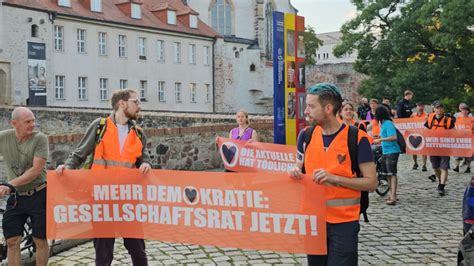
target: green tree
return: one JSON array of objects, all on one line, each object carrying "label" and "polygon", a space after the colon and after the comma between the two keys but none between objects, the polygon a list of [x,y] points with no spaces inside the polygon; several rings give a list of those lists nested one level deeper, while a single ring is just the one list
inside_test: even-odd
[{"label": "green tree", "polygon": [[342,43],[335,48],[334,55],[340,56],[348,52],[358,51],[358,57],[354,65],[355,70],[370,77],[363,82],[359,92],[365,96],[376,97],[383,95],[400,99],[405,89],[410,89],[414,91],[416,101],[423,101],[427,103],[441,99],[447,104],[463,101],[473,104],[474,100],[474,37],[474,0],[414,0],[410,1],[394,0],[351,0],[358,10],[358,16],[342,26]]},{"label": "green tree", "polygon": [[310,65],[314,65],[316,62],[316,52],[318,48],[322,45],[322,41],[321,40],[317,38],[314,28],[310,26],[306,26],[304,35],[305,53],[305,64]]}]

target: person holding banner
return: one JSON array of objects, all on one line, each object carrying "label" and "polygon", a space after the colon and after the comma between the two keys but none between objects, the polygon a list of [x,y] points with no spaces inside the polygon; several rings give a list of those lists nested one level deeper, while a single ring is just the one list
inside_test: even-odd
[{"label": "person holding banner", "polygon": [[239,110],[236,114],[236,122],[238,123],[238,127],[232,129],[229,133],[229,138],[232,139],[247,141],[249,140],[258,142],[258,135],[256,131],[254,129],[249,126],[249,121],[248,114],[247,112],[243,110]]},{"label": "person holding banner", "polygon": [[[106,119],[105,130],[101,139],[98,135],[101,121],[101,118],[95,120],[89,125],[83,138],[76,149],[68,157],[64,165],[58,166],[56,170],[58,175],[62,175],[65,169],[77,169],[80,165],[84,163],[89,155],[93,154],[92,170],[99,169],[111,169],[138,168],[139,173],[146,174],[151,170],[151,165],[148,151],[146,147],[146,139],[142,129],[137,126],[135,121],[141,109],[139,97],[137,91],[130,89],[116,90],[112,95],[111,102],[114,112]],[[114,242],[115,238],[94,238],[94,247],[96,251],[96,256],[95,261],[96,265],[111,265],[113,258]],[[133,265],[148,265],[145,249],[145,243],[143,239],[124,238],[124,244],[131,256]]]},{"label": "person holding banner", "polygon": [[365,124],[354,120],[354,109],[353,104],[347,101],[343,103],[341,112],[340,113],[340,117],[345,124],[349,126],[350,125],[352,125],[365,132],[367,131],[366,126]]},{"label": "person holding banner", "polygon": [[[471,129],[472,126],[470,108],[467,104],[463,103],[458,108],[462,111],[459,113],[455,114],[456,120],[456,127],[462,128],[465,129]],[[459,172],[459,167],[462,160],[464,159],[464,161],[463,165],[466,165],[467,167],[464,173],[471,173],[470,169],[471,157],[457,157],[455,161],[456,165],[456,167],[452,169],[454,170],[452,171]]]},{"label": "person holding banner", "polygon": [[[6,207],[6,211],[3,215],[2,226],[4,235],[8,249],[7,251],[8,265],[21,265],[21,249],[20,244],[27,219],[31,218],[33,240],[36,247],[36,265],[47,265],[48,261],[49,251],[48,243],[46,238],[46,163],[48,156],[48,140],[45,134],[34,131],[35,127],[35,117],[33,113],[30,109],[23,107],[19,107],[14,109],[11,115],[11,124],[14,129],[9,129],[0,131],[0,154],[4,157],[6,169],[6,182],[17,189],[17,199],[14,205],[9,199]],[[6,186],[0,186],[0,196],[5,196],[10,194],[10,189]]]},{"label": "person holding banner", "polygon": [[[305,150],[304,161],[305,172],[312,178],[315,183],[326,185],[326,212],[327,234],[327,255],[308,255],[308,265],[357,265],[358,259],[358,239],[360,211],[360,203],[361,191],[374,191],[377,184],[375,167],[369,142],[365,133],[359,130],[356,141],[358,166],[363,177],[358,178],[353,171],[348,146],[349,126],[339,123],[336,116],[342,104],[341,94],[337,86],[327,83],[319,83],[308,88],[305,113],[316,125],[311,136],[311,140]],[[304,178],[301,168],[297,166],[289,172],[290,177],[294,179]]]},{"label": "person holding banner", "polygon": [[[426,120],[427,119],[427,115],[424,109],[424,103],[420,102],[416,103],[417,108],[417,112],[413,113],[410,118],[414,118]],[[426,163],[427,161],[427,157],[426,155],[422,155],[422,171],[425,172],[427,171]],[[417,156],[418,155],[412,155],[412,156],[414,163],[413,167],[411,168],[414,170],[418,169]]]},{"label": "person holding banner", "polygon": [[377,144],[381,143],[382,149],[382,171],[383,175],[387,176],[390,186],[390,195],[386,201],[387,205],[395,205],[397,201],[397,169],[398,159],[401,151],[400,147],[397,142],[397,135],[396,128],[391,118],[390,111],[384,105],[380,105],[382,106],[377,107],[375,114],[375,118],[381,125],[381,133],[379,138],[374,139],[373,143]]},{"label": "person holding banner", "polygon": [[[431,130],[445,130],[454,129],[456,120],[454,117],[446,116],[444,113],[444,105],[438,101],[433,102],[434,113],[429,114],[427,121],[425,123],[425,127]],[[448,177],[448,170],[450,167],[450,156],[430,156],[430,161],[434,170],[435,174],[428,177],[434,182],[437,178],[439,183],[437,190],[440,196],[445,196],[445,187]]]}]

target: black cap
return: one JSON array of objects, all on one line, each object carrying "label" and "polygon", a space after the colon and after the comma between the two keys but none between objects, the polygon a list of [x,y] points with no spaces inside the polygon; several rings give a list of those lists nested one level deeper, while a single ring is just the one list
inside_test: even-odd
[{"label": "black cap", "polygon": [[434,102],[433,103],[433,107],[436,108],[444,108],[443,102],[442,104],[440,101],[436,101]]}]

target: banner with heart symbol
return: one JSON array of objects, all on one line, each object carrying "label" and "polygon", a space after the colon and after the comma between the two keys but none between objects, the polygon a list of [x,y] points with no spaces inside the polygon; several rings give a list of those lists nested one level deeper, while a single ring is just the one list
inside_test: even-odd
[{"label": "banner with heart symbol", "polygon": [[286,173],[295,166],[296,154],[296,146],[256,142],[248,142],[219,137],[217,140],[218,147],[225,169],[235,172],[257,172],[266,171]]},{"label": "banner with heart symbol", "polygon": [[473,148],[474,138],[470,130],[463,129],[451,130],[440,130],[418,129],[409,129],[404,132],[404,135],[407,146],[406,148],[407,154],[425,155],[434,156],[450,156],[469,157],[474,154],[474,146]]},{"label": "banner with heart symbol", "polygon": [[137,169],[117,170],[66,170],[62,176],[57,176],[55,171],[48,171],[47,214],[47,239],[107,238],[122,237],[237,248],[312,254],[326,254],[325,187],[314,183],[308,178],[293,181],[287,174],[271,173],[236,173],[153,170],[145,175],[139,173]]}]

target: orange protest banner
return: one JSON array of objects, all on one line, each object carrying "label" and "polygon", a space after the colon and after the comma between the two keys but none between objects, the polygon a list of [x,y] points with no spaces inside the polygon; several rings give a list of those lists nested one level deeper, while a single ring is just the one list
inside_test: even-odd
[{"label": "orange protest banner", "polygon": [[401,118],[393,119],[393,122],[396,128],[402,133],[406,130],[411,129],[423,129],[425,128],[424,124],[426,119],[422,118],[415,117],[413,118]]},{"label": "orange protest banner", "polygon": [[265,171],[286,173],[294,167],[296,158],[296,146],[292,145],[285,145],[257,142],[248,142],[219,137],[217,141],[219,153],[226,169],[235,172],[256,172]]},{"label": "orange protest banner", "polygon": [[449,156],[470,157],[473,153],[473,149],[472,145],[473,141],[473,136],[470,130],[463,129],[455,130],[440,130],[418,129],[410,129],[405,131],[404,135],[407,146],[406,149],[408,154],[410,154],[440,156]]},{"label": "orange protest banner", "polygon": [[298,180],[291,180],[287,174],[267,173],[230,173],[153,170],[147,175],[139,174],[138,169],[117,171],[111,170],[66,170],[63,176],[57,176],[54,171],[48,171],[47,212],[47,239],[101,238],[118,237],[138,238],[204,245],[313,254],[326,254],[325,187],[313,183],[309,177]]}]

